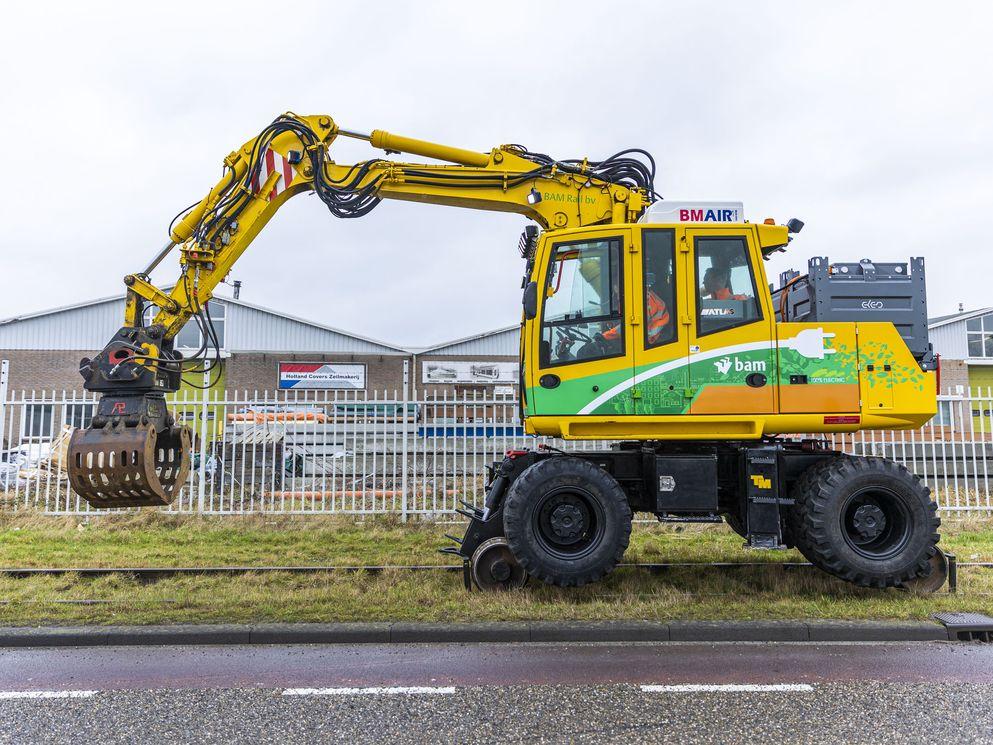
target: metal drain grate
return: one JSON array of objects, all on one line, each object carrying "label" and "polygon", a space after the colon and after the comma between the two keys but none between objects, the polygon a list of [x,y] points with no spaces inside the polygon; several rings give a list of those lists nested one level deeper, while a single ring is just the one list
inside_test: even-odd
[{"label": "metal drain grate", "polygon": [[970,612],[942,612],[933,614],[933,618],[943,624],[947,630],[951,641],[967,641],[993,643],[993,617],[978,613]]}]

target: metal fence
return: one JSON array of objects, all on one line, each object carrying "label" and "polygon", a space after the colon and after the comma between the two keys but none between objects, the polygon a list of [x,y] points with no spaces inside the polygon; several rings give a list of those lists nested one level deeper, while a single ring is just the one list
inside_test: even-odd
[{"label": "metal fence", "polygon": [[[516,399],[475,392],[454,396],[373,392],[287,391],[256,393],[184,392],[171,402],[179,418],[196,432],[193,465],[187,484],[168,511],[231,514],[251,512],[432,515],[451,515],[462,499],[477,505],[482,501],[486,465],[501,458],[505,450],[532,447],[542,442],[567,450],[604,448],[608,443],[531,438],[523,433]],[[990,488],[993,454],[993,396],[988,389],[983,395],[942,396],[939,415],[919,431],[867,432],[833,437],[835,446],[851,453],[890,457],[919,474],[931,486],[943,511],[993,511]],[[74,427],[87,426],[95,408],[95,397],[72,393],[16,391],[0,399],[0,497],[4,509],[31,508],[59,514],[88,513],[91,508],[70,490],[65,468],[68,437]]]}]

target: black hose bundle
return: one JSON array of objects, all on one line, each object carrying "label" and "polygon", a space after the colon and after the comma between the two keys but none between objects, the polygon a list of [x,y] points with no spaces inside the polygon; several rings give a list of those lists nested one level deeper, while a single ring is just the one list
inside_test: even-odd
[{"label": "black hose bundle", "polygon": [[[248,167],[240,182],[236,183],[234,169],[227,168],[228,181],[222,195],[213,208],[204,214],[191,236],[197,244],[207,245],[223,240],[222,236],[230,229],[250,202],[264,162],[265,154],[276,137],[288,132],[296,136],[303,148],[303,157],[310,160],[314,190],[333,215],[340,218],[356,218],[369,214],[381,201],[376,192],[385,174],[379,175],[363,184],[372,168],[388,163],[380,158],[354,164],[339,180],[329,178],[325,168],[326,148],[319,136],[303,121],[288,113],[278,117],[262,131],[253,144]],[[621,151],[599,162],[574,159],[558,160],[544,154],[531,152],[519,145],[510,145],[510,149],[523,158],[534,163],[536,168],[509,177],[500,173],[466,173],[404,168],[405,183],[422,185],[457,184],[461,188],[486,188],[514,186],[558,173],[564,173],[644,190],[652,201],[659,198],[654,189],[656,162],[647,151],[635,148]],[[180,362],[160,360],[160,364],[180,366],[186,372],[207,372],[219,365],[220,347],[217,333],[209,313],[197,300],[195,288],[191,287],[188,273],[184,272],[183,278],[193,311],[192,315],[201,332],[202,343],[199,350]],[[169,229],[180,216],[188,212],[189,207],[173,219]],[[208,348],[214,348],[214,359],[208,358]],[[198,366],[185,367],[192,362]]]}]

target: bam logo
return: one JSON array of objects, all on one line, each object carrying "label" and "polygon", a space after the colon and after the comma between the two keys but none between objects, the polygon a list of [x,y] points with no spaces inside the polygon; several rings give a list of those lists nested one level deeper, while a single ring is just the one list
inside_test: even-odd
[{"label": "bam logo", "polygon": [[722,375],[727,375],[730,371],[732,367],[737,372],[765,372],[767,368],[765,360],[747,360],[743,361],[738,358],[725,357],[713,363],[718,372]]}]

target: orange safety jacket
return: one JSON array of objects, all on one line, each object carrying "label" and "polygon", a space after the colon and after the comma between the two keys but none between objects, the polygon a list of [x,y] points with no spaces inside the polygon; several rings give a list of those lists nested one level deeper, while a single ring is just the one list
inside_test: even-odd
[{"label": "orange safety jacket", "polygon": [[[670,322],[670,315],[664,302],[654,291],[648,290],[648,316],[647,320],[648,338],[648,344],[654,344],[660,338],[665,328]],[[612,340],[620,338],[621,329],[619,324],[602,333],[603,339]]]},{"label": "orange safety jacket", "polygon": [[716,300],[743,300],[747,299],[747,295],[739,294],[732,295],[731,290],[726,287],[718,289],[711,294],[711,297]]}]

